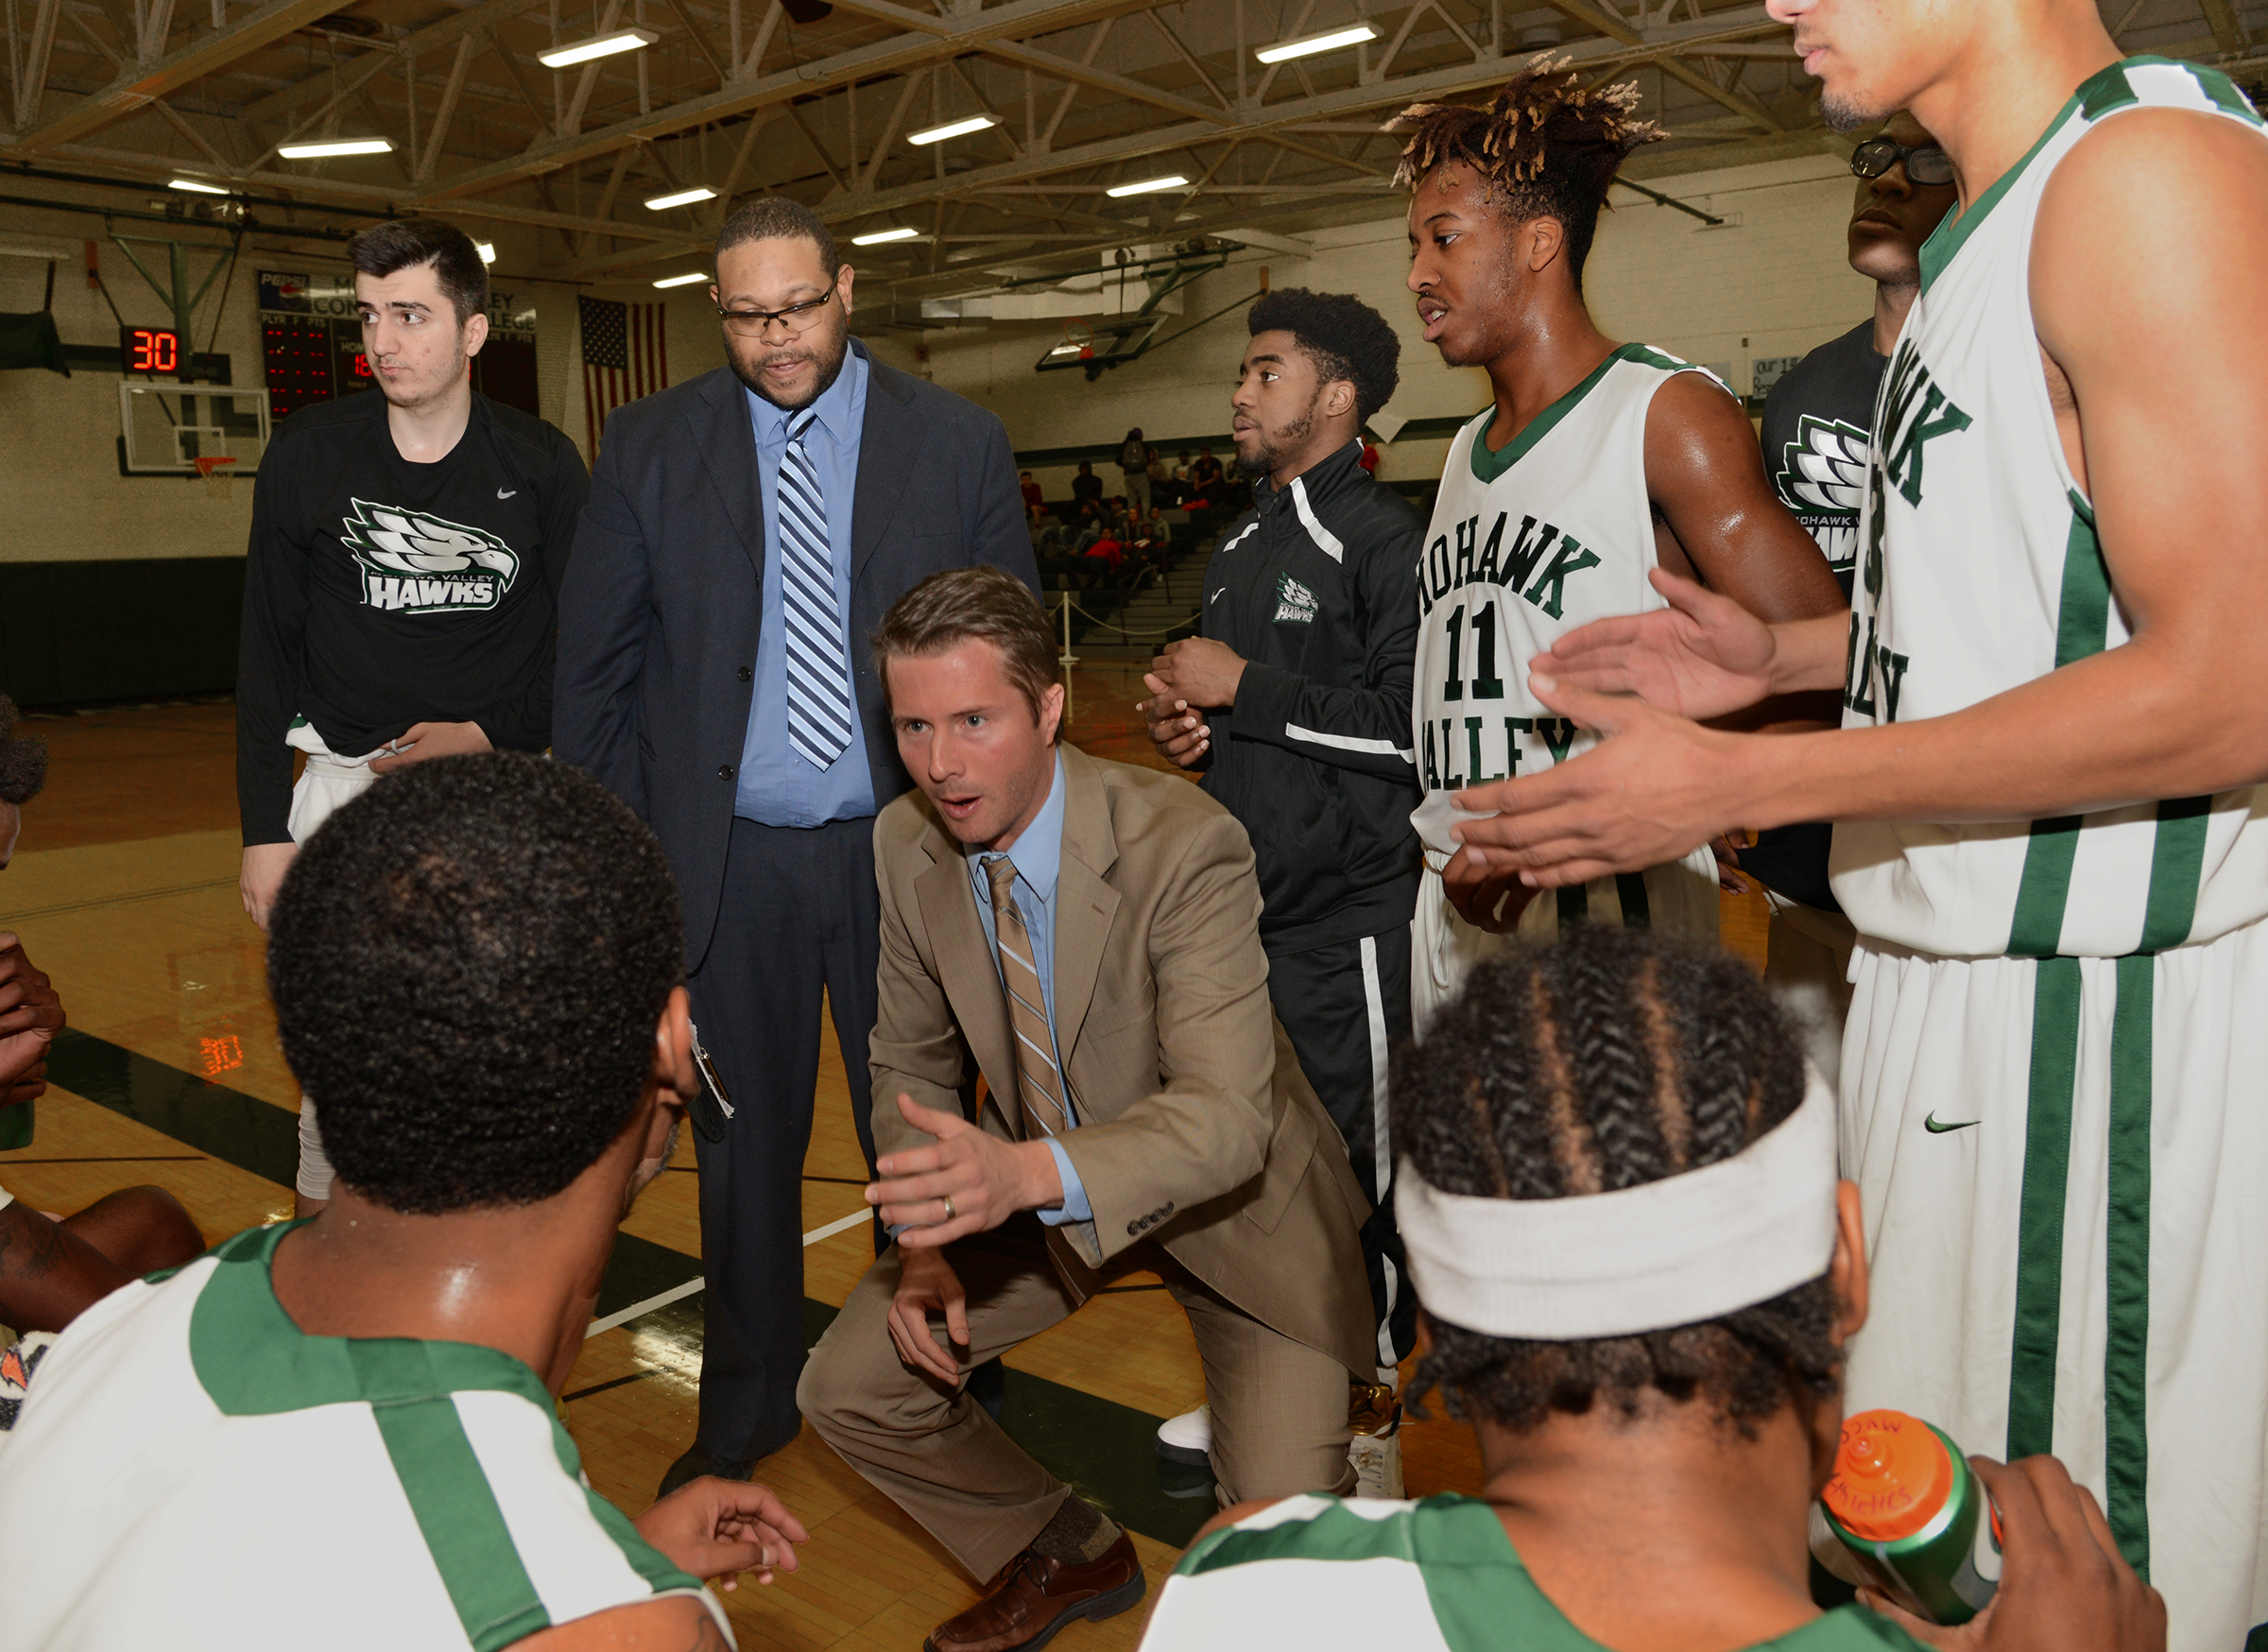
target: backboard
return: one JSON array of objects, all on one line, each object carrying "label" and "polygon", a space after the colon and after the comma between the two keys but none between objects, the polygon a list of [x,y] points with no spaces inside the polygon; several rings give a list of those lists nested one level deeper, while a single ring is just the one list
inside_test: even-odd
[{"label": "backboard", "polygon": [[119,386],[123,466],[128,474],[195,476],[198,458],[228,457],[236,462],[228,469],[240,475],[255,473],[267,444],[270,427],[266,391],[253,388],[239,389],[125,380]]}]

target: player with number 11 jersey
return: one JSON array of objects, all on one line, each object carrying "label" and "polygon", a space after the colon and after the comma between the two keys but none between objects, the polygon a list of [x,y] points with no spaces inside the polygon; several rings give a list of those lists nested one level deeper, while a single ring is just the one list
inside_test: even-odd
[{"label": "player with number 11 jersey", "polygon": [[1845,600],[1816,544],[1774,496],[1753,433],[1738,402],[1709,373],[1642,344],[1614,344],[1590,321],[1579,281],[1606,191],[1624,156],[1664,133],[1631,117],[1635,85],[1582,90],[1573,75],[1539,60],[1502,90],[1488,109],[1421,105],[1404,112],[1400,180],[1411,187],[1412,288],[1426,333],[1450,366],[1486,366],[1496,398],[1453,439],[1420,560],[1413,741],[1424,799],[1413,817],[1427,862],[1413,928],[1413,1013],[1418,1031],[1506,931],[1546,938],[1573,921],[1612,921],[1716,938],[1718,906],[1713,858],[1704,848],[1670,864],[1563,888],[1542,897],[1462,852],[1452,833],[1466,787],[1538,772],[1594,744],[1595,736],[1550,714],[1528,686],[1528,663],[1562,634],[1590,621],[1664,605],[1648,579],[1658,565],[1788,618],[1837,612]]}]

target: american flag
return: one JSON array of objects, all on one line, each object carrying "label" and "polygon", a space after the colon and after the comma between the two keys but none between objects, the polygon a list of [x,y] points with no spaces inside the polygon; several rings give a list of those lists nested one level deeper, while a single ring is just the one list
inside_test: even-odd
[{"label": "american flag", "polygon": [[659,391],[668,386],[665,352],[665,305],[633,304],[583,297],[578,299],[589,448],[595,458],[606,418],[615,407]]}]

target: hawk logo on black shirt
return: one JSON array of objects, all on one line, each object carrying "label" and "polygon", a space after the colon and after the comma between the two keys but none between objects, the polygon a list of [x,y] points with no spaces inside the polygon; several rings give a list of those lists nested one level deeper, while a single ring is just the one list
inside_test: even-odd
[{"label": "hawk logo on black shirt", "polygon": [[493,611],[511,588],[520,567],[519,555],[490,533],[415,511],[352,499],[353,513],[343,519],[342,539],[362,569],[364,604],[377,610],[420,613],[457,611]]},{"label": "hawk logo on black shirt", "polygon": [[1858,514],[1863,497],[1870,439],[1869,432],[1847,423],[1805,414],[1799,421],[1797,440],[1785,443],[1782,469],[1775,479],[1781,498],[1813,537],[1832,567],[1843,570],[1856,561]]}]

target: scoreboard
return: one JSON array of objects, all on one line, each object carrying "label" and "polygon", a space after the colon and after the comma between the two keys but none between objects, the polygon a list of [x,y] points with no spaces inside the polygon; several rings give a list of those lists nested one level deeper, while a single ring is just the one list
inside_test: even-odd
[{"label": "scoreboard", "polygon": [[359,321],[335,318],[268,317],[262,320],[263,351],[272,420],[280,420],[295,408],[372,387],[370,372],[363,349]]}]

